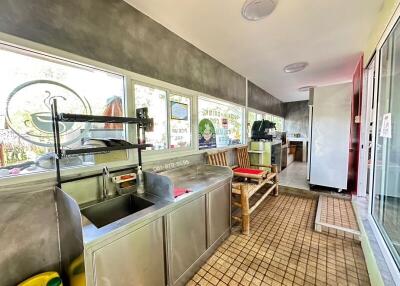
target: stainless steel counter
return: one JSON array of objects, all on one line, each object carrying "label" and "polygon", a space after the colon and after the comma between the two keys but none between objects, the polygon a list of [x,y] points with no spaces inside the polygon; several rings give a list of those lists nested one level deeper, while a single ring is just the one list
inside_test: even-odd
[{"label": "stainless steel counter", "polygon": [[[117,221],[100,228],[98,228],[82,215],[83,229],[83,240],[85,245],[90,245],[98,242],[98,240],[106,239],[111,235],[116,235],[128,228],[130,229],[152,220],[156,219],[178,208],[182,205],[203,195],[219,185],[232,178],[233,174],[231,168],[207,165],[191,165],[193,166],[183,167],[159,173],[151,173],[154,176],[169,178],[171,183],[172,193],[174,187],[187,189],[192,192],[183,195],[175,199],[170,197],[167,186],[159,192],[155,193],[153,190],[159,188],[153,184],[159,181],[153,181],[149,184],[146,183],[145,193],[142,195],[135,194],[153,203],[155,205],[121,219]],[[86,203],[80,206],[86,206],[99,202],[95,201],[91,203]],[[149,172],[145,172],[148,178]]]},{"label": "stainless steel counter", "polygon": [[[205,241],[205,250],[211,251],[210,247],[215,245],[226,236],[226,228],[230,229],[230,186],[233,174],[230,168],[206,165],[193,165],[159,173],[145,172],[145,194],[137,196],[153,203],[153,205],[116,221],[99,228],[81,214],[74,214],[81,217],[82,224],[81,234],[83,247],[85,255],[85,262],[87,285],[105,285],[96,280],[94,272],[102,272],[102,267],[107,270],[113,265],[105,267],[110,256],[115,255],[119,248],[115,246],[114,241],[134,241],[132,234],[140,232],[147,228],[154,233],[150,236],[160,238],[154,227],[162,227],[164,221],[169,232],[174,232],[174,214],[178,210],[184,210],[182,207],[196,201],[198,206],[204,205],[204,211],[210,212],[208,205],[214,206],[220,199],[225,206],[223,215],[227,218],[226,222],[217,220],[217,225],[211,223],[210,219],[204,214],[204,220],[203,227],[207,229],[211,227],[215,229],[213,237],[209,236],[209,230],[203,232],[208,235]],[[188,271],[179,272],[187,266],[176,271],[175,280],[167,283],[180,284],[192,272]],[[174,188],[188,188],[191,192],[174,199],[173,194]],[[75,205],[70,209],[78,210],[78,203],[71,197],[64,193],[59,197],[69,201],[66,205]],[[173,245],[168,245],[169,233],[164,233],[161,237],[170,249]],[[99,203],[99,201],[88,202],[82,203],[79,207],[83,208],[89,205]],[[164,243],[162,241],[147,247],[152,250],[156,245]],[[213,193],[220,195],[209,196],[209,193],[218,189],[221,190]],[[167,253],[167,264],[172,261],[172,257],[170,260]],[[169,270],[171,266],[167,265],[165,269]],[[188,267],[194,269],[191,263]],[[188,224],[184,227],[193,227]],[[217,214],[215,209],[213,215]],[[149,228],[150,224],[155,226]],[[95,264],[99,264],[98,269]],[[114,259],[118,260],[119,256]]]}]

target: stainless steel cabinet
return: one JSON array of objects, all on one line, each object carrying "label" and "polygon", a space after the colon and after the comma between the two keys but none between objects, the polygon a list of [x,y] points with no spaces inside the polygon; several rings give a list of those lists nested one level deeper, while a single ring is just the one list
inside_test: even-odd
[{"label": "stainless steel cabinet", "polygon": [[162,217],[152,222],[113,242],[94,252],[95,282],[97,286],[130,285],[147,285],[152,286],[161,285],[165,285],[165,276],[163,240],[163,228]]},{"label": "stainless steel cabinet", "polygon": [[189,203],[188,203],[167,215],[167,237],[169,257],[169,273],[172,284],[175,284],[182,275],[206,250],[206,225],[205,196],[203,196]]},{"label": "stainless steel cabinet", "polygon": [[208,248],[223,235],[230,227],[230,204],[231,206],[230,197],[230,184],[225,184],[217,189],[212,191],[208,195]]}]

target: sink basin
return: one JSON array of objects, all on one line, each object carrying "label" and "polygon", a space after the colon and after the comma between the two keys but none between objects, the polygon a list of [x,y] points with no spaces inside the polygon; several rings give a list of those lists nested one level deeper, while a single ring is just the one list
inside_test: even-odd
[{"label": "sink basin", "polygon": [[146,200],[132,194],[128,194],[103,201],[94,205],[81,209],[81,213],[89,220],[98,228],[102,227],[125,217],[154,205],[154,204]]}]

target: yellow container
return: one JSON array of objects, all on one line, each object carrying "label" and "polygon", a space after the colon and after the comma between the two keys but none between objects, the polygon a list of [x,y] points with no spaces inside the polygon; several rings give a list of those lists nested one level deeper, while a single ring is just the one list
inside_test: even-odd
[{"label": "yellow container", "polygon": [[73,286],[85,286],[86,284],[85,274],[84,261],[84,257],[85,256],[81,255],[75,259],[70,265],[68,271],[68,273],[70,281],[70,285]]},{"label": "yellow container", "polygon": [[20,286],[61,286],[63,285],[60,277],[58,273],[56,272],[46,272],[39,274],[32,277],[17,285]]}]

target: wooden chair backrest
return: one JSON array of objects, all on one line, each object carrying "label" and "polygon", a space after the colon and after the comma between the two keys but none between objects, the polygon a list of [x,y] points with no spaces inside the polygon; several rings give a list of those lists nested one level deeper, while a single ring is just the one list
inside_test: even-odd
[{"label": "wooden chair backrest", "polygon": [[207,153],[207,156],[208,164],[212,165],[221,166],[229,166],[228,164],[227,155],[227,151],[219,151],[221,152]]},{"label": "wooden chair backrest", "polygon": [[249,168],[251,167],[249,155],[247,146],[243,147],[236,148],[236,149],[238,164],[240,168]]}]

